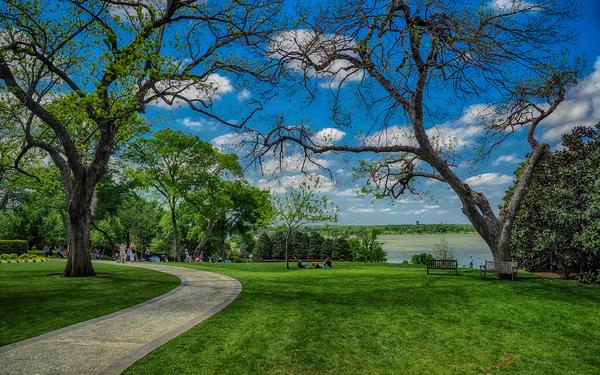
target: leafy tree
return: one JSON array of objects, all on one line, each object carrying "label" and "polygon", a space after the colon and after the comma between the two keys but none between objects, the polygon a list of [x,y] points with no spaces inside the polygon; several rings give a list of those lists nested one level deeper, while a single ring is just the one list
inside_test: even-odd
[{"label": "leafy tree", "polygon": [[435,258],[430,254],[426,253],[422,253],[420,254],[416,254],[412,256],[411,261],[412,264],[418,264],[425,265],[427,262],[427,260],[435,260]]},{"label": "leafy tree", "polygon": [[293,232],[303,225],[310,223],[329,221],[337,222],[337,207],[328,201],[326,197],[319,198],[313,193],[307,191],[307,185],[303,184],[301,189],[289,189],[284,196],[276,196],[274,199],[274,212],[272,220],[275,226],[283,232],[285,240],[285,250],[286,268],[289,269],[288,252],[290,240]]},{"label": "leafy tree", "polygon": [[[598,236],[600,229],[600,175],[598,167],[600,160],[600,123],[593,128],[581,127],[575,128],[572,133],[562,137],[564,149],[546,154],[535,169],[530,190],[526,196],[516,218],[516,225],[511,241],[511,256],[529,270],[552,269],[565,276],[572,272],[582,273],[600,268],[600,240]],[[514,186],[508,190],[504,200],[509,200],[514,192]],[[516,173],[517,179],[521,179],[521,168]]]},{"label": "leafy tree", "polygon": [[194,197],[210,194],[211,188],[220,182],[221,176],[229,171],[235,175],[241,174],[241,169],[234,156],[221,154],[213,148],[211,144],[203,141],[197,136],[187,135],[180,131],[176,131],[166,128],[155,132],[151,138],[139,138],[129,144],[122,157],[132,163],[131,170],[134,176],[140,179],[142,184],[149,187],[164,199],[170,210],[172,223],[176,262],[181,260],[180,236],[175,212],[180,203],[187,198],[194,201]]},{"label": "leafy tree", "polygon": [[[147,131],[142,115],[151,103],[185,104],[198,113],[232,127],[241,128],[261,106],[250,103],[242,121],[236,123],[219,118],[212,110],[213,99],[219,95],[221,75],[232,72],[241,88],[250,82],[266,81],[271,72],[261,60],[254,60],[256,47],[263,44],[272,27],[280,3],[245,1],[208,3],[194,0],[175,0],[151,2],[99,0],[95,1],[5,0],[0,13],[0,28],[2,32],[0,47],[0,78],[3,101],[19,122],[23,146],[15,161],[17,168],[25,155],[34,149],[43,149],[60,170],[68,213],[70,253],[63,276],[95,276],[87,250],[94,192],[96,185],[107,170],[112,155],[127,141]],[[230,53],[232,48],[239,52],[236,57]]]},{"label": "leafy tree", "polygon": [[[572,43],[575,34],[570,27],[579,7],[573,1],[557,0],[500,2],[496,1],[468,2],[453,0],[406,2],[373,0],[361,2],[359,8],[344,0],[319,2],[310,2],[301,7],[302,29],[279,34],[271,43],[271,57],[288,65],[287,82],[291,85],[302,85],[309,100],[331,99],[329,134],[338,129],[345,132],[357,124],[371,123],[369,132],[337,141],[331,137],[326,137],[307,120],[290,123],[285,114],[280,114],[262,130],[263,137],[253,151],[256,158],[271,158],[275,151],[282,163],[291,155],[304,155],[303,172],[315,167],[315,155],[336,152],[351,155],[368,155],[368,159],[357,162],[354,166],[355,176],[366,180],[362,193],[371,194],[377,199],[398,198],[404,193],[417,192],[419,179],[432,179],[448,184],[461,201],[463,212],[489,246],[495,261],[510,261],[509,241],[516,213],[528,189],[534,167],[550,147],[536,140],[537,126],[555,111],[564,100],[568,89],[578,83],[584,65],[578,58],[573,65],[566,62],[568,51],[560,49]],[[462,144],[455,138],[447,124],[457,119],[461,110],[465,123],[480,130],[474,160],[486,157],[494,147],[513,134],[524,136],[531,150],[511,199],[497,217],[485,195],[467,184],[454,168],[470,154],[461,152]]]},{"label": "leafy tree", "polygon": [[333,249],[331,255],[332,259],[340,260],[345,260],[347,261],[352,260],[352,253],[350,245],[347,239],[339,237],[334,239],[333,240]]},{"label": "leafy tree", "polygon": [[381,248],[382,243],[377,241],[377,238],[381,231],[377,229],[370,229],[360,228],[357,233],[357,237],[352,239],[349,241],[352,252],[352,257],[354,261],[364,261],[367,256],[370,256],[370,260],[373,262],[386,262],[387,252],[383,251],[382,246]]}]

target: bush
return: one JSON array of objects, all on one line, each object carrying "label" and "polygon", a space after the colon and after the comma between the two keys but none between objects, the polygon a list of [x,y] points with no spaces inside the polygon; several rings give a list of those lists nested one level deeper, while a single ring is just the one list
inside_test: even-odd
[{"label": "bush", "polygon": [[9,241],[0,240],[0,254],[15,254],[19,255],[23,254],[27,254],[28,250],[28,245],[27,241],[19,240],[7,240]]},{"label": "bush", "polygon": [[436,259],[430,254],[426,253],[420,253],[422,254],[414,255],[411,259],[411,263],[414,264],[426,264],[427,259],[428,260],[432,260]]},{"label": "bush", "polygon": [[591,284],[600,284],[600,270],[595,270],[597,271],[589,271],[581,273],[580,273],[577,277],[578,282],[582,283]]}]

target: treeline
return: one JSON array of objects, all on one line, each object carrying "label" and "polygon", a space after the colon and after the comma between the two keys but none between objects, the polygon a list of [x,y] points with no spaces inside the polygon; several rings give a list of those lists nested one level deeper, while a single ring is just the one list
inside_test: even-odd
[{"label": "treeline", "polygon": [[[322,260],[329,257],[333,260],[356,261],[364,261],[368,256],[372,262],[386,262],[387,253],[382,250],[381,244],[375,240],[379,232],[363,230],[359,232],[357,238],[349,238],[342,236],[341,232],[337,232],[335,237],[325,237],[317,232],[307,233],[296,231],[292,232],[288,248],[288,258],[295,260]],[[279,231],[271,233],[263,232],[259,237],[256,244],[252,250],[252,255],[255,260],[285,259],[286,246],[284,233]]]},{"label": "treeline", "polygon": [[304,226],[300,230],[306,233],[321,232],[328,227],[341,232],[349,236],[356,235],[361,229],[372,230],[376,230],[382,235],[398,235],[433,234],[468,234],[477,233],[473,225],[469,224],[406,224],[402,225],[336,225],[324,226],[320,225]]}]

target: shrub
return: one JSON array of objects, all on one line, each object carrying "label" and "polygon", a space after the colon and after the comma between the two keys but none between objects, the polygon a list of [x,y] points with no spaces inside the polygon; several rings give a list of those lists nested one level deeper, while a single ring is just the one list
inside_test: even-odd
[{"label": "shrub", "polygon": [[426,253],[420,253],[422,254],[414,255],[411,259],[411,263],[414,264],[426,264],[427,259],[428,260],[432,260],[436,259],[430,254]]},{"label": "shrub", "polygon": [[0,240],[0,254],[15,254],[19,255],[23,254],[27,254],[28,250],[28,246],[27,241],[19,240],[10,240],[8,241]]},{"label": "shrub", "polygon": [[599,270],[593,271],[589,271],[581,273],[577,275],[577,279],[580,283],[593,284],[599,284],[600,282],[600,268]]}]

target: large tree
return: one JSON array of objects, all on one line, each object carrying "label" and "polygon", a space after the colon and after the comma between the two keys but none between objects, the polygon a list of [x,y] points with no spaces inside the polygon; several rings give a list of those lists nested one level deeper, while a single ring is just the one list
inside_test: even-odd
[{"label": "large tree", "polygon": [[225,175],[240,176],[242,171],[235,155],[220,153],[209,143],[203,141],[197,136],[187,135],[181,131],[176,131],[166,128],[155,132],[151,138],[139,138],[129,144],[122,157],[132,163],[131,169],[134,176],[140,178],[141,183],[147,186],[157,193],[169,207],[171,215],[176,262],[181,260],[180,238],[177,222],[176,210],[180,203],[189,196],[195,196],[211,191],[213,186],[217,186]]},{"label": "large tree", "polygon": [[4,0],[0,5],[0,77],[2,98],[15,98],[22,109],[21,128],[25,141],[16,164],[33,148],[45,150],[60,170],[69,214],[69,242],[71,250],[63,276],[89,276],[95,274],[87,253],[92,206],[96,184],[107,170],[109,160],[121,144],[142,131],[140,117],[151,103],[158,101],[169,104],[184,104],[200,114],[233,127],[242,127],[260,105],[248,106],[240,121],[225,121],[212,111],[213,100],[222,92],[223,76],[216,73],[230,75],[243,88],[247,78],[262,80],[271,72],[253,58],[252,46],[259,45],[270,31],[280,3],[255,0],[212,2],[189,0],[148,1],[82,0]]},{"label": "large tree", "polygon": [[[535,168],[530,189],[525,198],[516,218],[518,226],[513,233],[511,241],[511,253],[513,258],[529,270],[551,269],[566,276],[573,272],[596,271],[600,266],[600,171],[598,167],[600,160],[600,123],[593,128],[581,127],[575,128],[571,134],[563,135],[563,149],[547,153]],[[515,187],[510,187],[505,197],[505,201],[510,201]],[[515,175],[520,179],[520,168]]]},{"label": "large tree", "polygon": [[[355,164],[357,175],[366,177],[364,192],[395,199],[406,192],[415,191],[415,179],[432,179],[448,184],[462,202],[462,210],[491,249],[495,261],[510,261],[509,242],[517,210],[529,187],[532,171],[549,146],[536,140],[536,131],[542,121],[552,114],[565,98],[568,89],[577,83],[582,69],[578,60],[570,66],[560,48],[571,44],[575,35],[569,27],[579,8],[572,1],[556,0],[481,2],[454,0],[408,0],[404,1],[338,0],[308,5],[312,8],[301,13],[304,28],[280,34],[271,42],[270,57],[287,64],[288,81],[303,84],[308,100],[316,101],[324,95],[331,98],[330,129],[315,129],[306,118],[293,123],[282,115],[257,138],[257,146],[262,152],[252,154],[263,161],[275,151],[304,156],[303,171],[310,162],[323,165],[315,155],[329,153],[365,155],[365,159]],[[485,157],[497,145],[511,135],[524,137],[532,152],[523,168],[512,198],[497,216],[485,195],[469,186],[456,168],[461,161],[460,144],[451,136],[454,129],[447,125],[462,114],[469,125],[480,130],[475,158]],[[359,123],[364,130],[367,120],[373,125],[352,140],[337,142],[339,130],[347,132]]]}]

